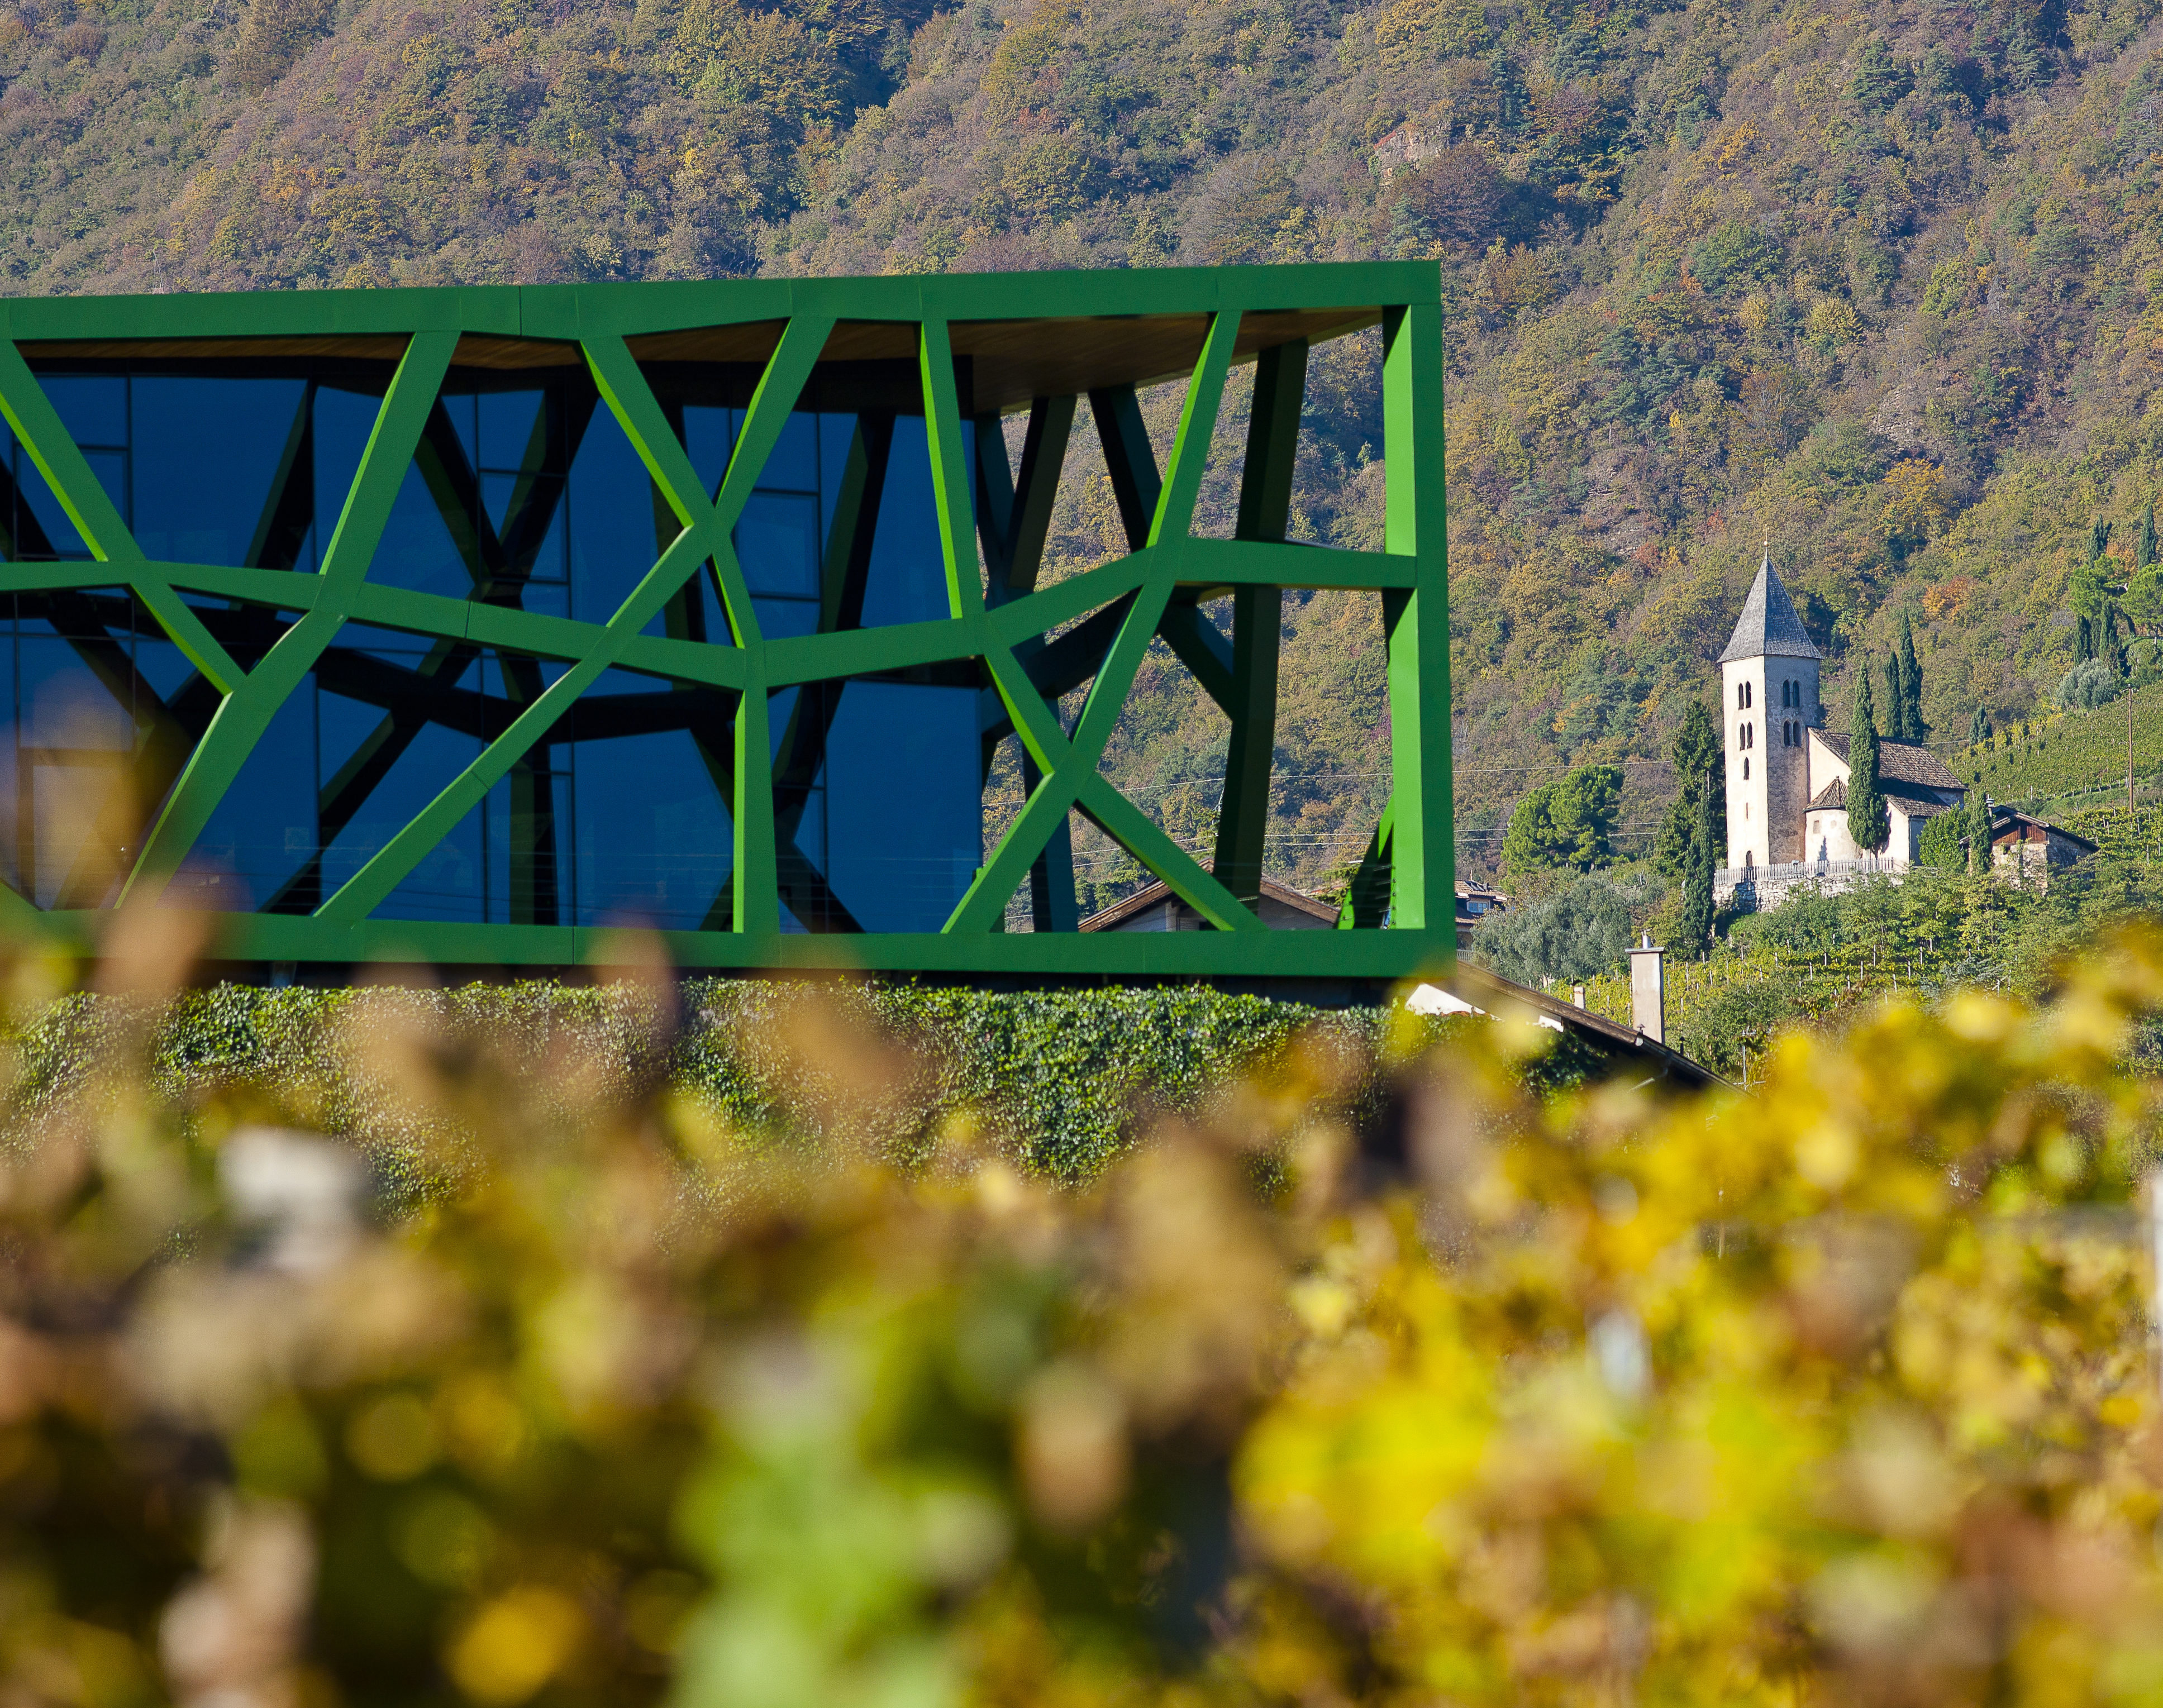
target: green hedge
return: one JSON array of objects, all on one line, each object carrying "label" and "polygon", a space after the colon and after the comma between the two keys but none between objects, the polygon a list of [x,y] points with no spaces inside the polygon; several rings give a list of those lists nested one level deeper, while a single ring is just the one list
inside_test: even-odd
[{"label": "green hedge", "polygon": [[[712,1123],[765,1143],[819,1142],[838,1137],[908,1153],[961,1118],[1027,1166],[1070,1180],[1087,1179],[1126,1145],[1139,1122],[1156,1113],[1197,1110],[1226,1077],[1261,1063],[1312,1026],[1349,1065],[1341,1113],[1362,1126],[1382,1119],[1396,1061],[1445,1040],[1461,1020],[1420,1020],[1389,1009],[1320,1011],[1301,1004],[1193,987],[1003,993],[903,982],[809,986],[779,981],[694,979],[663,989],[569,986],[540,981],[445,990],[219,988],[185,995],[161,1011],[78,993],[34,1014],[13,1035],[18,1129],[67,1096],[115,1051],[148,1054],[150,1095],[186,1107],[242,1093],[262,1118],[350,1135],[367,1146],[395,1185],[444,1166],[444,1119],[408,1098],[399,1061],[485,1059],[548,1100],[553,1077],[567,1075],[563,1113],[584,1119],[598,1094],[629,1107],[653,1092],[693,1099]],[[1528,1069],[1528,1083],[1551,1091],[1597,1075],[1600,1060],[1570,1039]]]}]

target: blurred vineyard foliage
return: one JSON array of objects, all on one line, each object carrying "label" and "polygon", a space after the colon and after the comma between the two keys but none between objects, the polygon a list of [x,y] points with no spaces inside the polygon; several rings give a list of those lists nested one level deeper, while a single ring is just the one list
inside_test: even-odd
[{"label": "blurred vineyard foliage", "polygon": [[[0,1276],[0,1675],[23,1704],[673,1704],[683,1708],[1081,1704],[2148,1701],[2163,1687],[2163,1454],[2139,1184],[2155,1153],[2157,1087],[2128,1062],[2163,998],[2163,935],[2107,943],[2034,1006],[1982,993],[1875,1005],[1844,1035],[1791,1032],[1762,1061],[1761,1091],[1674,1101],[1553,1066],[1554,1034],[1510,1019],[1220,1027],[1178,1095],[1133,1103],[1118,1140],[1064,1171],[894,1007],[833,987],[764,991],[731,1008],[664,982],[579,993],[62,998],[26,960],[10,972]],[[755,1063],[736,1095],[700,1061]]]}]

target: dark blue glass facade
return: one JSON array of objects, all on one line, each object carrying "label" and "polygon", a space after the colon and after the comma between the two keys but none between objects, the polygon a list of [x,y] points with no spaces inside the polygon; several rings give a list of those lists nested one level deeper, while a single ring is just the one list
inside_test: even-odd
[{"label": "dark blue glass facade", "polygon": [[[591,925],[624,919],[689,930],[730,923],[735,701],[725,692],[615,669],[604,674],[398,886],[379,917],[477,923]],[[312,912],[476,758],[566,667],[498,649],[348,623],[259,741],[169,893],[176,904],[286,913]],[[373,583],[590,622],[604,622],[638,585],[678,530],[629,441],[579,367],[451,371],[368,574]],[[390,381],[389,363],[290,360],[42,372],[47,397],[152,560],[311,573],[319,568]],[[0,605],[0,877],[45,908],[106,904],[219,699],[134,600],[117,592],[20,596]],[[770,704],[785,926],[800,930],[936,930],[982,858],[977,666],[788,689]],[[736,553],[767,638],[945,617],[946,596],[922,417],[805,410],[791,417],[735,531]],[[744,417],[743,377],[672,368],[654,385],[708,491],[717,491]],[[26,452],[0,426],[0,552],[13,562],[89,555]],[[190,595],[204,621],[244,667],[261,659],[291,616]],[[649,632],[728,645],[731,638],[710,564],[656,619]]]}]

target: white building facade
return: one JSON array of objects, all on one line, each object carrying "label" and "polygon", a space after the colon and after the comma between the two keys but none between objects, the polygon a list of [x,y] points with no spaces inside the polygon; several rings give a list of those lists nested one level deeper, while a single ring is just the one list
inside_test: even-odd
[{"label": "white building facade", "polygon": [[1742,889],[1760,907],[1775,904],[1792,888],[1815,883],[1837,888],[1869,872],[1902,872],[1918,858],[1922,827],[1931,817],[1961,806],[1964,786],[1943,762],[1919,744],[1880,739],[1879,786],[1887,800],[1891,833],[1886,848],[1874,852],[1857,849],[1847,830],[1848,737],[1822,730],[1821,657],[1768,559],[1762,563],[1732,637],[1720,659],[1727,810],[1727,864],[1715,877],[1715,896],[1723,903]]}]

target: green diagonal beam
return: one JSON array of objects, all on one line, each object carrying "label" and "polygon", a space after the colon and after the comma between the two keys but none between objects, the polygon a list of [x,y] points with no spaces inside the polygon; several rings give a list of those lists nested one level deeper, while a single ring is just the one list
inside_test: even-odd
[{"label": "green diagonal beam", "polygon": [[[587,351],[597,384],[684,527],[601,630],[592,647],[317,909],[316,917],[337,924],[363,919],[384,902],[410,871],[558,720],[710,557],[723,565],[724,584],[743,588],[728,532],[794,406],[830,326],[815,322],[800,331],[792,322],[770,360],[754,396],[719,502],[706,501],[687,455],[621,338],[599,338]],[[759,896],[773,893],[769,781],[762,860],[756,847],[737,860],[738,916],[757,915]],[[747,764],[738,752],[735,809],[740,844],[746,820],[757,821],[757,782],[767,766]],[[754,658],[746,680],[745,703],[763,693],[762,662]],[[741,600],[740,631],[758,645],[747,593]],[[752,472],[738,483],[736,459],[748,457]]]},{"label": "green diagonal beam", "polygon": [[593,648],[526,706],[504,732],[317,909],[317,918],[347,924],[364,917],[384,901],[416,864],[484,798],[487,792],[568,710],[704,560],[705,550],[701,532],[688,529],[679,535],[608,622]]},{"label": "green diagonal beam", "polygon": [[1225,311],[1214,316],[1182,408],[1168,475],[1157,497],[1150,529],[1150,568],[1120,632],[1093,683],[1071,741],[1067,741],[1009,649],[995,643],[985,653],[996,685],[1029,754],[1045,774],[948,920],[948,932],[990,931],[1066,812],[1077,805],[1219,930],[1262,930],[1260,919],[1099,775],[1096,768],[1176,579],[1179,548],[1186,539],[1238,330],[1239,314]]},{"label": "green diagonal beam", "polygon": [[97,561],[113,564],[188,659],[223,694],[231,694],[245,674],[194,612],[149,566],[118,510],[79,450],[13,343],[0,338],[0,410]]},{"label": "green diagonal beam", "polygon": [[928,448],[951,616],[965,620],[980,616],[984,608],[983,583],[979,573],[975,527],[971,506],[971,471],[965,454],[948,327],[942,321],[927,320],[920,326],[919,341],[919,370],[926,409]]},{"label": "green diagonal beam", "polygon": [[325,553],[315,601],[234,691],[226,696],[160,814],[121,899],[160,894],[186,857],[279,709],[313,668],[343,624],[378,546],[458,343],[455,330],[415,333],[396,367]]}]

